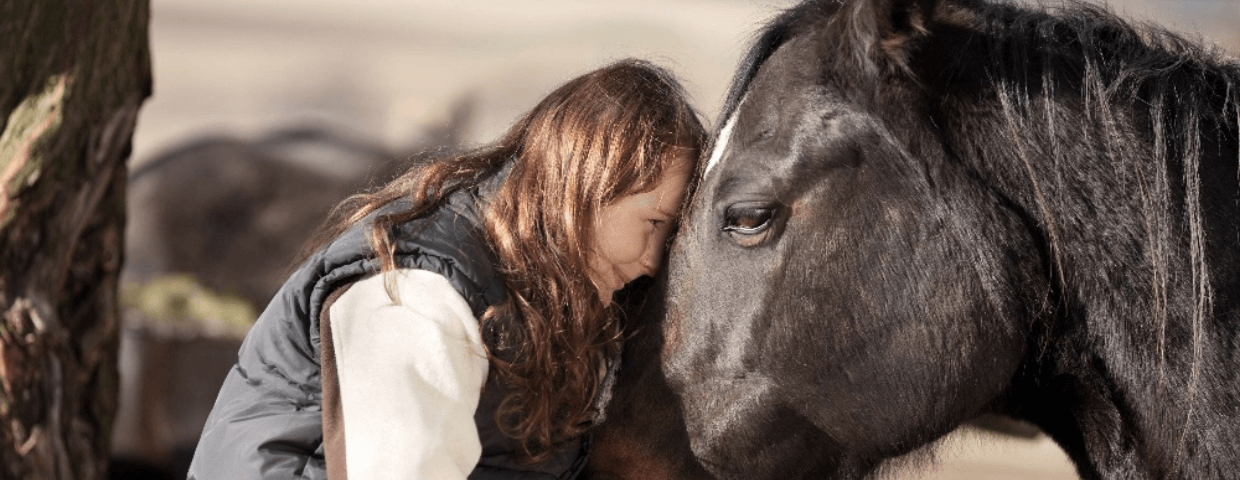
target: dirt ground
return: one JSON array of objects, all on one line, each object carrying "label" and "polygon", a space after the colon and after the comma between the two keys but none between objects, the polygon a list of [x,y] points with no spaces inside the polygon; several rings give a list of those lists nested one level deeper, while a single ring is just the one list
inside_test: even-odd
[{"label": "dirt ground", "polygon": [[[494,137],[542,95],[569,77],[627,55],[648,58],[677,72],[707,120],[713,122],[734,66],[754,30],[790,2],[783,0],[524,0],[520,2],[472,0],[153,0],[151,29],[156,92],[143,109],[135,139],[131,167],[174,145],[209,134],[253,137],[283,126],[312,124],[337,129],[397,151],[416,143],[460,105],[472,112],[466,139],[477,143]],[[891,479],[1069,479],[1077,477],[1063,454],[1048,438],[1022,439],[963,429],[940,443],[935,463],[909,462],[914,466],[891,471]],[[1233,0],[1162,1],[1111,2],[1118,9],[1141,18],[1151,18],[1240,52],[1240,4]]]}]

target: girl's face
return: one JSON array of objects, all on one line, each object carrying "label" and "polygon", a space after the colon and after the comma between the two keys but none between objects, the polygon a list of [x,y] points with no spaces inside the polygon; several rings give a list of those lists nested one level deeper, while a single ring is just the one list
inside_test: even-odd
[{"label": "girl's face", "polygon": [[658,270],[669,233],[679,214],[679,210],[685,195],[690,171],[689,162],[678,162],[675,166],[664,171],[663,177],[652,191],[622,196],[603,208],[598,214],[594,233],[595,243],[594,254],[591,260],[591,279],[599,290],[600,299],[606,303],[611,301],[613,294],[631,281],[643,275],[653,276]]}]

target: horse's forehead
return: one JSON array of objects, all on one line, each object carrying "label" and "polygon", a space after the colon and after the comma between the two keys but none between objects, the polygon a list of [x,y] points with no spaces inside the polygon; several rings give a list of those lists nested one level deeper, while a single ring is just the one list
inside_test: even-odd
[{"label": "horse's forehead", "polygon": [[821,83],[824,66],[820,53],[819,43],[821,40],[818,36],[806,34],[790,39],[776,49],[756,72],[751,85],[750,96],[755,91],[774,93],[796,89]]},{"label": "horse's forehead", "polygon": [[702,175],[704,177],[718,164],[726,150],[732,136],[732,133],[736,123],[740,107],[745,102],[743,97],[737,107],[733,111],[725,124],[718,137]]},{"label": "horse's forehead", "polygon": [[743,142],[752,141],[756,131],[764,131],[763,137],[796,135],[790,130],[797,130],[807,114],[812,114],[811,110],[822,103],[811,86],[806,85],[785,90],[755,89],[745,94],[730,114],[719,133],[702,174],[703,178],[719,165],[730,150],[741,148]]},{"label": "horse's forehead", "polygon": [[[791,39],[776,49],[756,71],[741,99],[732,110],[720,131],[702,174],[704,178],[721,163],[730,150],[739,147],[741,141],[747,141],[758,131],[779,135],[776,131],[797,126],[810,108],[821,103],[816,101],[822,92],[821,77],[822,65],[816,54],[818,38],[812,35],[803,35]],[[784,135],[795,135],[791,132],[784,131]]]}]

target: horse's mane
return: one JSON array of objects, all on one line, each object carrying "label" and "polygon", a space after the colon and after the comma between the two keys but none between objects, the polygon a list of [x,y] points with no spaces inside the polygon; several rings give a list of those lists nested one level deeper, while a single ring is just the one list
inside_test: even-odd
[{"label": "horse's mane", "polygon": [[[1236,148],[1240,113],[1240,65],[1214,48],[1208,48],[1151,24],[1131,24],[1099,8],[1079,3],[1052,10],[1023,10],[1000,4],[984,7],[978,18],[997,64],[989,70],[1008,134],[1033,190],[1060,290],[1090,287],[1071,285],[1092,280],[1064,278],[1068,244],[1064,239],[1089,209],[1076,205],[1063,185],[1064,175],[1077,175],[1083,179],[1068,182],[1096,190],[1128,190],[1133,210],[1130,241],[1144,251],[1148,298],[1128,301],[1130,310],[1113,313],[1115,324],[1151,334],[1154,339],[1142,355],[1156,360],[1159,391],[1179,390],[1184,396],[1179,420],[1163,418],[1178,430],[1175,464],[1184,454],[1200,393],[1207,323],[1215,319],[1216,282],[1212,268],[1234,268],[1207,249],[1208,225],[1203,189],[1212,172],[1230,172],[1232,187],[1240,183],[1235,174],[1240,158],[1219,169],[1220,152]],[[1081,117],[1074,121],[1056,112],[1053,99],[1068,98]],[[1180,370],[1179,379],[1168,379],[1168,368]],[[1104,265],[1081,265],[1102,270]]]},{"label": "horse's mane", "polygon": [[[977,0],[957,0],[940,2],[965,5],[978,11],[977,19],[990,25],[977,25],[988,30],[998,42],[1018,42],[1047,34],[1073,35],[1090,40],[1085,46],[1113,57],[1109,67],[1122,67],[1119,85],[1131,84],[1167,71],[1168,67],[1184,64],[1195,64],[1226,78],[1224,88],[1233,87],[1240,72],[1237,63],[1216,46],[1206,47],[1199,41],[1192,41],[1153,24],[1136,24],[1128,22],[1102,8],[1077,0],[1063,0],[1060,8],[1021,8],[1008,2],[988,3]],[[803,32],[819,25],[819,20],[835,13],[844,3],[840,0],[808,0],[783,11],[760,29],[740,61],[739,66],[729,86],[719,120],[720,127],[735,109],[761,66],[785,42]],[[1240,93],[1228,89],[1227,97],[1230,104],[1236,104]],[[1014,63],[1024,60],[1023,56],[1009,58]]]},{"label": "horse's mane", "polygon": [[[1240,181],[1236,176],[1238,157],[1222,168],[1221,152],[1236,148],[1240,110],[1240,65],[1219,52],[1149,24],[1131,24],[1098,8],[1079,4],[1055,11],[1019,11],[996,5],[997,14],[980,16],[991,21],[983,27],[1003,61],[993,70],[1004,118],[1015,144],[1037,197],[1059,285],[1066,289],[1064,238],[1080,208],[1071,208],[1064,189],[1047,186],[1070,173],[1088,178],[1077,183],[1126,189],[1143,225],[1132,225],[1133,240],[1145,253],[1148,298],[1130,302],[1131,309],[1110,320],[1154,337],[1143,355],[1156,361],[1158,390],[1174,400],[1169,390],[1181,391],[1180,419],[1162,419],[1177,427],[1175,464],[1182,458],[1201,393],[1203,371],[1208,323],[1214,320],[1220,274],[1225,289],[1228,274],[1210,270],[1237,268],[1208,247],[1208,207],[1204,191],[1216,172],[1227,172],[1233,189]],[[1049,103],[1067,89],[1066,97],[1079,101],[1082,120],[1072,124],[1056,117]],[[1035,168],[1032,151],[1038,147],[1056,166]],[[1086,137],[1079,144],[1093,146],[1086,154],[1073,146],[1066,128]],[[1040,75],[1032,74],[1030,65],[1041,69]]]}]

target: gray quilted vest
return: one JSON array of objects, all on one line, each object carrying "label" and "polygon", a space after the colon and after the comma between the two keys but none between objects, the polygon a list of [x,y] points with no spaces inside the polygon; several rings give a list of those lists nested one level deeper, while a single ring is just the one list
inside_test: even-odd
[{"label": "gray quilted vest", "polygon": [[[319,315],[327,295],[339,287],[377,273],[379,269],[360,226],[355,226],[311,257],[292,274],[260,316],[242,344],[237,364],[229,371],[201,435],[187,478],[193,480],[298,479],[326,479],[322,440]],[[429,215],[397,227],[397,267],[420,269],[442,274],[469,304],[476,318],[488,307],[503,301],[506,294],[481,230],[479,211],[480,199],[489,195],[505,175],[501,174],[477,188],[463,189],[451,195],[444,206]],[[500,432],[494,416],[506,388],[489,378],[474,417],[482,445],[482,459],[469,476],[469,480],[554,480],[575,478],[584,466],[589,443],[588,438],[572,441],[549,460],[533,466],[516,460],[517,443]]]}]

